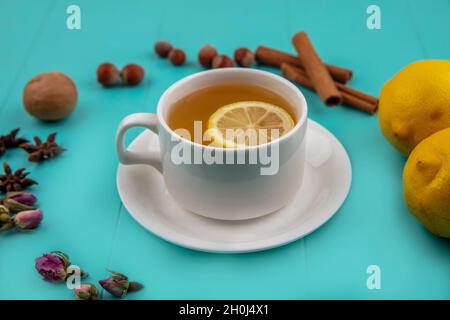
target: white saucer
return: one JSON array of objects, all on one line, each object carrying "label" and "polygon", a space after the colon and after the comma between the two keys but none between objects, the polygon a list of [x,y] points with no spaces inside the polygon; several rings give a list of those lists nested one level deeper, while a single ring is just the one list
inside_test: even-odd
[{"label": "white saucer", "polygon": [[[119,164],[117,178],[118,191],[125,207],[137,222],[156,235],[168,241],[181,246],[197,250],[213,252],[249,252],[273,248],[289,243],[307,235],[318,228],[332,217],[343,203],[349,191],[351,182],[351,165],[348,155],[339,141],[326,129],[312,120],[308,120],[307,145],[307,163],[303,185],[297,196],[290,204],[276,212],[260,218],[240,221],[225,221],[206,218],[187,211],[178,206],[165,188],[162,175],[152,167],[143,165],[125,166]],[[147,129],[131,143],[129,149],[135,151],[159,150],[158,137]]]}]

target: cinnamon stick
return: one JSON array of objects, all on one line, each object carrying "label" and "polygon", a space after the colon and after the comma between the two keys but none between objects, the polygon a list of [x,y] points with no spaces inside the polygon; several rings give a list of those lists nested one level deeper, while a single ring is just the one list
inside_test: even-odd
[{"label": "cinnamon stick", "polygon": [[293,44],[298,53],[300,61],[303,63],[304,68],[316,91],[326,106],[336,106],[342,103],[343,98],[336,86],[328,71],[317,53],[310,42],[309,38],[305,32],[297,32],[292,39]]},{"label": "cinnamon stick", "polygon": [[[304,69],[302,62],[298,58],[298,57],[269,47],[263,46],[258,46],[255,52],[255,59],[259,64],[271,66],[280,68],[282,63],[287,63],[294,66]],[[325,64],[333,79],[339,82],[345,83],[352,79],[352,71],[348,69],[329,64]]]},{"label": "cinnamon stick", "polygon": [[[369,95],[354,89],[342,84],[335,82],[336,86],[340,91],[342,95],[344,103],[350,106],[365,112],[372,114],[376,113],[378,106],[378,99]],[[283,63],[281,66],[282,74],[288,79],[294,82],[296,82],[310,89],[315,90],[313,85],[311,81],[304,70],[286,63]]]},{"label": "cinnamon stick", "polygon": [[378,105],[378,99],[360,91],[354,89],[343,84],[337,82],[335,83],[337,87],[341,92],[342,93],[346,93],[353,96],[357,97],[370,103],[374,105]]}]

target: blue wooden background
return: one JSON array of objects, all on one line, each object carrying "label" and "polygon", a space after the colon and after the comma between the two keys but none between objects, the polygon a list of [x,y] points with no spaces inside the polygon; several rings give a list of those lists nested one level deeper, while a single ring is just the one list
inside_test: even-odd
[{"label": "blue wooden background", "polygon": [[[37,165],[28,163],[22,150],[9,151],[1,160],[10,162],[14,167],[26,166],[41,184],[31,189],[39,198],[45,219],[41,227],[32,234],[4,233],[0,235],[0,299],[72,299],[74,294],[64,286],[43,282],[34,269],[34,258],[47,251],[58,249],[69,253],[73,262],[90,272],[93,283],[107,275],[107,268],[123,272],[146,285],[145,289],[126,297],[132,299],[259,298],[263,299],[344,298],[429,298],[450,299],[450,245],[448,241],[432,236],[409,214],[402,198],[401,174],[405,159],[386,142],[378,128],[377,119],[347,108],[327,109],[313,92],[304,89],[310,108],[310,117],[325,126],[341,140],[352,158],[354,179],[349,198],[334,218],[308,237],[277,249],[249,254],[225,255],[196,252],[167,243],[140,227],[123,207],[117,193],[115,182],[117,163],[114,146],[115,129],[122,117],[134,112],[154,112],[157,101],[164,89],[180,78],[201,70],[196,61],[197,49],[205,43],[212,43],[223,53],[231,54],[239,46],[255,47],[262,44],[293,52],[289,38],[297,31],[306,30],[325,61],[354,69],[354,77],[350,85],[377,96],[384,82],[413,60],[429,58],[450,59],[450,5],[448,0],[303,1],[297,0],[160,1],[52,0],[0,0],[0,133],[21,126],[23,135],[30,137],[57,131],[59,141],[68,151],[59,158]],[[26,82],[35,74],[52,70],[63,71],[73,78],[79,90],[79,102],[75,112],[67,120],[55,123],[42,123],[27,115],[22,106],[22,90]],[[103,61],[112,61],[120,67],[132,61],[145,67],[146,77],[142,86],[103,90],[95,81],[96,66]],[[164,38],[187,51],[188,63],[176,69],[153,54],[153,42]],[[80,5],[82,14],[82,30],[66,29],[66,8],[71,4]],[[380,5],[382,17],[382,30],[368,30],[366,8],[371,4]],[[381,267],[381,290],[368,290],[366,269],[371,263]],[[141,131],[133,130],[128,137],[129,141]]]}]

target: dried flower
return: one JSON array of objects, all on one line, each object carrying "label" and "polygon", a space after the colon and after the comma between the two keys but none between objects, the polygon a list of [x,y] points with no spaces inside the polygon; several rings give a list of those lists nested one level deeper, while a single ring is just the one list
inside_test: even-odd
[{"label": "dried flower", "polygon": [[38,210],[32,210],[22,211],[18,213],[13,217],[13,221],[16,227],[20,230],[31,230],[37,228],[40,224],[43,219],[43,215],[41,209],[36,209]]},{"label": "dried flower", "polygon": [[28,192],[21,191],[19,192],[9,192],[7,193],[5,198],[1,200],[1,203],[6,206],[9,210],[16,211],[30,210],[34,209],[33,205],[37,200],[37,198],[32,194]]},{"label": "dried flower", "polygon": [[[42,256],[35,259],[35,267],[38,272],[42,275],[44,280],[50,282],[56,283],[57,282],[63,282],[70,274],[71,270],[67,270],[70,265],[71,267],[71,263],[68,255],[60,251],[51,251],[53,252],[43,254]],[[80,275],[82,279],[88,276],[88,273],[80,269]]]},{"label": "dried flower", "polygon": [[5,135],[0,135],[0,156],[2,156],[6,151],[6,149],[10,149],[18,147],[22,144],[27,142],[29,141],[23,138],[18,138],[16,137],[17,133],[21,130],[18,128],[13,130],[9,133]]},{"label": "dried flower", "polygon": [[25,168],[18,169],[13,173],[9,165],[5,161],[3,164],[4,174],[0,174],[0,192],[5,193],[15,191],[20,191],[32,185],[37,184],[37,182],[31,179],[27,178],[29,173],[25,172]]},{"label": "dried flower", "polygon": [[98,300],[99,293],[97,287],[93,284],[83,284],[79,286],[81,287],[75,289],[75,295],[78,301],[79,300]]},{"label": "dried flower", "polygon": [[11,229],[14,225],[12,221],[11,222],[11,218],[9,210],[6,206],[0,205],[0,232],[3,231]]},{"label": "dried flower", "polygon": [[8,215],[9,217],[9,212],[10,212],[8,208],[6,206],[2,205],[0,205],[0,216],[4,214]]},{"label": "dried flower", "polygon": [[40,257],[35,260],[35,266],[36,270],[40,273],[45,281],[52,282],[62,282],[66,279],[67,275],[67,269],[70,264],[69,257],[68,255],[62,252],[58,251],[52,251],[54,252],[44,254]]},{"label": "dried flower", "polygon": [[11,221],[10,223],[6,223],[1,225],[0,230],[0,232],[12,229],[14,226],[14,225]]},{"label": "dried flower", "polygon": [[11,220],[11,216],[10,218],[9,214],[2,213],[1,215],[0,213],[0,224],[5,224],[10,222]]},{"label": "dried flower", "polygon": [[99,281],[99,284],[107,291],[114,296],[121,298],[126,296],[128,292],[137,291],[143,288],[143,285],[137,282],[132,282],[128,281],[128,277],[121,273],[111,271],[109,272],[113,275],[105,279]]},{"label": "dried flower", "polygon": [[24,205],[31,206],[37,201],[37,198],[32,194],[28,192],[22,191],[18,192],[13,192],[7,193],[6,198],[6,199],[15,201],[16,202]]},{"label": "dried flower", "polygon": [[56,132],[50,134],[44,143],[38,136],[34,137],[35,145],[28,143],[22,144],[19,146],[29,153],[29,157],[28,160],[32,162],[41,162],[50,158],[56,157],[65,150],[65,149],[58,145],[55,141],[57,133]]},{"label": "dried flower", "polygon": [[8,208],[6,206],[2,205],[0,205],[0,226],[2,226],[4,224],[11,222],[10,212]]}]

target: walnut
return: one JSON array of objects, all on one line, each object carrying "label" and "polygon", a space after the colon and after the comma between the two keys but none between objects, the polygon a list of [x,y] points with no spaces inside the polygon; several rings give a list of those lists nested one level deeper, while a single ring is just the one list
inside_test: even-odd
[{"label": "walnut", "polygon": [[28,113],[41,120],[48,121],[54,121],[62,119],[68,116],[74,109],[76,105],[78,96],[76,87],[73,81],[66,75],[60,72],[49,72],[37,75],[28,82],[23,91],[23,103]]}]

